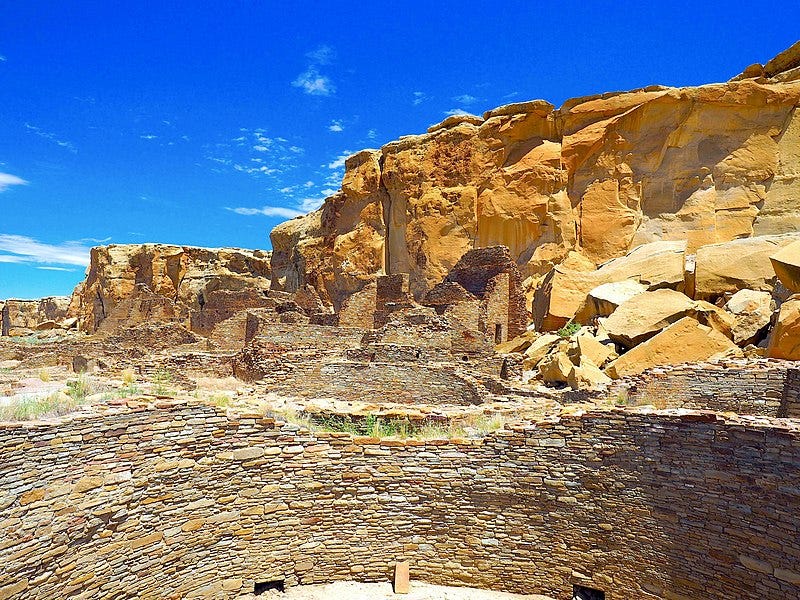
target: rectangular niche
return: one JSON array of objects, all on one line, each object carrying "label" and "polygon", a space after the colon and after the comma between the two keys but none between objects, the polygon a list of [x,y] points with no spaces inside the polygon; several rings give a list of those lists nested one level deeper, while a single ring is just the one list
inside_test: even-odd
[{"label": "rectangular niche", "polygon": [[578,585],[573,585],[573,593],[572,600],[605,600],[606,596],[604,591],[599,590],[584,586]]},{"label": "rectangular niche", "polygon": [[281,592],[284,592],[284,580],[272,580],[274,581],[260,582],[256,582],[254,585],[254,591],[253,589],[255,595],[260,595],[264,594],[269,591],[274,590]]}]

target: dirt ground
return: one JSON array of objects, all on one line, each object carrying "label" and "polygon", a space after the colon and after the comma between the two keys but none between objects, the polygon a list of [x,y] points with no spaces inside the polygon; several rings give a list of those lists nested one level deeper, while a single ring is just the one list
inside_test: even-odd
[{"label": "dirt ground", "polygon": [[390,583],[372,583],[340,582],[318,585],[298,586],[287,589],[286,592],[267,592],[257,596],[249,594],[240,597],[240,600],[259,600],[263,598],[279,598],[283,600],[553,600],[549,597],[538,595],[525,595],[469,588],[441,586],[412,581],[409,594],[394,594]]}]

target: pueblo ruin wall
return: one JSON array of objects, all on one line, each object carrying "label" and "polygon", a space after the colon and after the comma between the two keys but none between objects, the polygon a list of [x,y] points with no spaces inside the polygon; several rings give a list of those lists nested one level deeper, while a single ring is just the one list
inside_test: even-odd
[{"label": "pueblo ruin wall", "polygon": [[410,560],[413,578],[438,583],[547,594],[567,600],[575,584],[604,591],[608,600],[637,598],[706,599],[796,597],[800,594],[800,519],[794,507],[800,505],[800,427],[794,422],[762,417],[722,418],[709,412],[616,410],[572,415],[500,431],[480,441],[377,440],[336,433],[314,433],[261,416],[230,417],[214,408],[166,403],[161,408],[135,411],[119,408],[102,415],[79,415],[54,423],[0,424],[0,565],[1,599],[102,598],[230,598],[272,581],[292,585],[347,579],[387,581],[396,560]]}]

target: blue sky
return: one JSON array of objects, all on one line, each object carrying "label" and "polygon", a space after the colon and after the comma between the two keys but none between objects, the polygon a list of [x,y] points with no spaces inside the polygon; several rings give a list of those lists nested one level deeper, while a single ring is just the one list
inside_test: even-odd
[{"label": "blue sky", "polygon": [[0,298],[68,294],[82,278],[90,245],[153,242],[269,249],[269,230],[285,218],[313,208],[340,185],[345,154],[367,147],[377,147],[401,135],[419,133],[457,109],[479,114],[501,104],[543,97],[557,105],[570,97],[655,84],[689,85],[726,80],[753,62],[763,62],[800,38],[800,2],[650,2],[471,2],[319,3],[247,1],[217,2],[49,2],[30,0],[3,3],[0,8]]}]

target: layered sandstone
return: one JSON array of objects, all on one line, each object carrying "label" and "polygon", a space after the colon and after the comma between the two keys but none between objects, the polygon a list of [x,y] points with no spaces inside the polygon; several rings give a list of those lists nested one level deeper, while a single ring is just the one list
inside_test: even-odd
[{"label": "layered sandstone", "polygon": [[57,327],[61,325],[61,321],[65,318],[70,300],[70,297],[48,297],[35,300],[24,300],[10,299],[0,303],[0,334],[4,336],[15,335],[26,335],[34,331],[44,323]]},{"label": "layered sandstone", "polygon": [[[505,244],[527,282],[529,298],[566,268],[561,264],[568,259],[570,273],[592,273],[598,264],[625,255],[637,246],[657,242],[683,242],[688,257],[705,244],[800,231],[800,81],[786,74],[795,68],[793,52],[728,83],[682,88],[655,87],[570,100],[557,109],[543,100],[500,107],[479,117],[451,118],[422,135],[404,137],[377,150],[362,151],[348,159],[341,191],[326,200],[320,210],[280,225],[273,230],[273,288],[292,291],[310,283],[325,302],[337,309],[350,295],[370,284],[378,273],[409,273],[411,292],[418,301],[449,272],[462,255],[470,249]],[[537,324],[548,328],[561,326],[575,314],[591,289],[607,281],[586,276],[573,303],[566,309],[548,299],[539,302]],[[684,257],[680,256],[680,280],[665,286],[684,291]]]},{"label": "layered sandstone", "polygon": [[[194,324],[205,333],[214,317],[204,318],[206,304],[215,315],[225,308],[221,292],[227,292],[231,302],[238,308],[259,307],[258,299],[270,288],[270,253],[256,250],[245,250],[229,248],[215,249],[157,244],[111,245],[92,249],[86,278],[74,292],[69,310],[70,316],[78,317],[81,330],[93,333],[108,319],[131,325],[152,320],[176,320],[189,326]],[[254,303],[245,301],[255,298]]]}]

